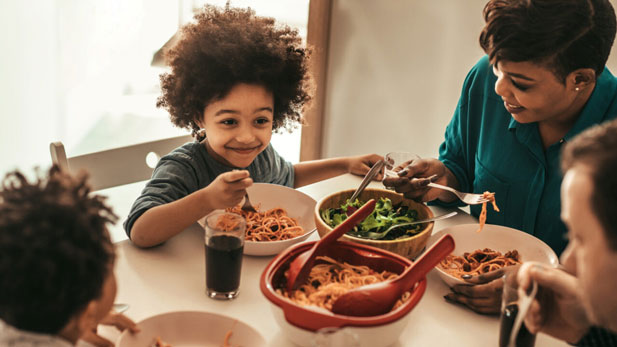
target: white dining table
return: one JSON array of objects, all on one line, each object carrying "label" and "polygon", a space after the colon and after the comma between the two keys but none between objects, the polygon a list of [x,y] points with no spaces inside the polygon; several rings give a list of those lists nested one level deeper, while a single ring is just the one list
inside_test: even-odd
[{"label": "white dining table", "polygon": [[[195,224],[158,247],[144,249],[136,247],[127,239],[115,243],[117,256],[115,267],[118,284],[117,302],[130,304],[130,308],[125,314],[137,321],[162,313],[174,311],[206,311],[226,315],[245,322],[259,331],[271,346],[283,347],[295,345],[283,335],[270,310],[270,302],[260,293],[259,280],[261,273],[274,256],[259,257],[244,255],[239,296],[232,301],[219,301],[208,298],[205,292],[204,230]],[[411,312],[407,327],[393,346],[498,346],[499,324],[498,317],[477,314],[464,307],[446,302],[443,297],[450,289],[442,282],[434,269],[427,275],[427,288],[421,300]],[[303,187],[298,189],[317,200],[333,192],[357,187],[361,181],[360,177],[347,174]],[[126,218],[131,205],[139,193],[143,183],[105,190],[100,193],[109,196],[109,202],[122,219]],[[462,211],[457,216],[444,220],[435,222],[433,232],[458,224],[477,223],[475,218]],[[536,339],[536,346],[569,346],[564,343],[541,333]],[[112,329],[102,327],[101,334],[111,339],[115,339],[120,335]],[[122,239],[122,227],[120,223],[111,230],[116,240]],[[446,213],[453,209],[431,206],[435,215]],[[319,239],[315,232],[307,241]],[[370,186],[383,187],[380,182],[373,182]]]}]

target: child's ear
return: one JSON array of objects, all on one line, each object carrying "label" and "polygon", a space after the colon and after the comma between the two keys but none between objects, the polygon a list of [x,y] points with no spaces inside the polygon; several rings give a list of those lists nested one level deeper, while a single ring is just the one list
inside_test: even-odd
[{"label": "child's ear", "polygon": [[88,330],[95,329],[98,324],[97,318],[98,308],[98,304],[96,300],[91,300],[84,311],[76,317],[77,321],[77,327],[80,333],[80,336],[84,334]]},{"label": "child's ear", "polygon": [[92,300],[86,307],[86,308],[71,318],[65,327],[60,332],[58,335],[74,343],[75,343],[84,335],[87,330],[96,328],[98,322],[96,321],[97,305],[96,301]]}]

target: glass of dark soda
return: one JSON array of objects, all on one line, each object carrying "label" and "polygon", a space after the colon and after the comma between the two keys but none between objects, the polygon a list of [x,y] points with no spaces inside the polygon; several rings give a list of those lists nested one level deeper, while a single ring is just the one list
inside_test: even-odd
[{"label": "glass of dark soda", "polygon": [[504,284],[502,295],[502,301],[500,319],[499,347],[533,347],[535,344],[536,335],[531,333],[526,327],[523,321],[514,342],[514,346],[509,345],[509,341],[512,329],[516,318],[519,313],[519,307],[518,303],[521,296],[525,295],[519,287],[517,277],[517,272],[518,268],[508,271],[503,278]]},{"label": "glass of dark soda", "polygon": [[222,212],[214,212],[206,217],[205,226],[205,256],[206,278],[206,291],[209,298],[224,300],[234,299],[239,293],[243,250],[245,235],[246,223],[244,218],[240,215],[234,213]]}]

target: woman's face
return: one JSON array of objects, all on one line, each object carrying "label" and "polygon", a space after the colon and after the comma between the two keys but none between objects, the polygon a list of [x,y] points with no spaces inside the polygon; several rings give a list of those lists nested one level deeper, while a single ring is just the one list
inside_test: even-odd
[{"label": "woman's face", "polygon": [[238,84],[232,88],[228,94],[220,100],[216,100],[208,104],[204,110],[202,124],[199,124],[206,130],[206,147],[209,153],[218,161],[226,165],[239,168],[245,168],[249,166],[258,154],[264,150],[268,145],[272,136],[274,99],[272,93],[262,86],[245,84]]},{"label": "woman's face", "polygon": [[500,61],[493,65],[493,71],[497,78],[495,85],[495,91],[504,100],[504,106],[514,119],[520,123],[564,121],[569,121],[581,111],[583,105],[577,97],[581,90],[577,91],[574,86],[567,77],[565,84],[558,80],[554,73],[545,67],[529,62],[516,62]]}]

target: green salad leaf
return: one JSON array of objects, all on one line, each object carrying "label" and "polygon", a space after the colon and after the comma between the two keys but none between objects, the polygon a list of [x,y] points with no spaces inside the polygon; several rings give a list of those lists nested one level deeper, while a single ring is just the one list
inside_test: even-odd
[{"label": "green salad leaf", "polygon": [[[362,238],[377,240],[392,240],[412,236],[418,233],[421,229],[421,225],[404,226],[392,229],[389,233],[384,233],[389,227],[393,225],[415,221],[418,217],[417,211],[406,206],[401,203],[395,204],[388,198],[380,198],[376,203],[375,210],[364,220],[347,233],[349,235]],[[361,207],[365,202],[356,199],[353,203],[348,200],[338,208],[330,208],[321,210],[320,214],[325,223],[332,227],[339,225],[347,218],[347,211],[350,206],[355,209]]]}]

